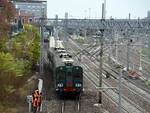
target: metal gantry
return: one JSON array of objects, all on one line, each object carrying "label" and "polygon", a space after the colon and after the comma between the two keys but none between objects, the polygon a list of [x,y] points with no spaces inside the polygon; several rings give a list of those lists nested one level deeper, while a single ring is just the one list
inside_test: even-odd
[{"label": "metal gantry", "polygon": [[[94,29],[96,30],[97,28],[102,29],[106,28],[105,29],[107,30],[112,29],[116,29],[118,31],[128,29],[133,30],[133,29],[135,30],[140,29],[142,31],[148,31],[150,28],[150,19],[129,19],[131,20],[127,19],[105,19],[105,21],[102,21],[102,19],[67,19],[67,22],[66,19],[58,18],[58,15],[57,18],[55,18],[47,19],[47,22],[50,23],[52,24],[50,25],[55,25],[57,22],[57,25],[62,27],[66,27],[67,24],[67,28],[72,29]],[[47,27],[49,26],[48,24]]]}]

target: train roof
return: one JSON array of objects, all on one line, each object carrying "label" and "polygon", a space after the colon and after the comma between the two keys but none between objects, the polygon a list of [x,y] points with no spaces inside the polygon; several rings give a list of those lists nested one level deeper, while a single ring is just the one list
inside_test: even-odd
[{"label": "train roof", "polygon": [[55,48],[54,54],[55,58],[54,57],[55,61],[56,67],[60,66],[69,65],[67,64],[71,65],[74,65],[74,60],[72,59],[72,55],[65,50],[63,49],[56,50]]},{"label": "train roof", "polygon": [[55,46],[56,44],[55,48],[64,48],[63,43],[63,41],[61,40],[56,40]]},{"label": "train roof", "polygon": [[67,57],[62,57],[58,55],[59,56],[55,57],[56,67],[58,66],[62,66],[66,65],[70,64],[68,65],[73,65],[74,64],[74,60],[71,58],[69,57],[65,58]]},{"label": "train roof", "polygon": [[63,41],[61,40],[54,40],[54,37],[50,37],[53,42],[55,41],[55,47],[49,49],[48,54],[53,56],[53,59],[51,60],[54,60],[55,64],[56,67],[68,65],[73,65],[76,66],[74,65],[78,66],[78,64],[74,62],[74,61],[71,54],[65,50],[64,46],[63,45]]},{"label": "train roof", "polygon": [[55,48],[55,40],[53,36],[50,36],[49,39],[49,48]]}]

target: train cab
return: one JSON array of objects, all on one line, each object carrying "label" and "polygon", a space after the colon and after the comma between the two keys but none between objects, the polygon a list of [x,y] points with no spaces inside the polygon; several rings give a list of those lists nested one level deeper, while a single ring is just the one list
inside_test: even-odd
[{"label": "train cab", "polygon": [[83,71],[81,67],[79,66],[74,66],[73,63],[74,62],[72,58],[66,59],[65,57],[62,62],[64,63],[64,66],[61,66],[57,68],[56,79],[57,77],[56,87],[57,85],[56,90],[59,94],[72,92],[73,93],[80,93],[82,91],[83,87]]}]

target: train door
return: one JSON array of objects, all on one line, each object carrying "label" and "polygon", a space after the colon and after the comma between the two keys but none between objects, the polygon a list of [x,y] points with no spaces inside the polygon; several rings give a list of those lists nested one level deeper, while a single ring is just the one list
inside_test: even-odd
[{"label": "train door", "polygon": [[73,80],[75,88],[80,89],[82,89],[83,85],[83,71],[81,67],[77,66],[76,65],[73,69],[73,78],[74,82]]},{"label": "train door", "polygon": [[71,68],[67,68],[66,71],[66,86],[67,88],[71,88],[73,85],[72,70]]}]

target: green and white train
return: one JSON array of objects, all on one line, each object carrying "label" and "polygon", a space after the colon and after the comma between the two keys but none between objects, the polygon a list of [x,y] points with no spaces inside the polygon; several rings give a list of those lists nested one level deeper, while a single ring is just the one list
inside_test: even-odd
[{"label": "green and white train", "polygon": [[[58,94],[62,94],[71,92],[76,94],[80,94],[82,92],[83,88],[83,71],[82,67],[77,64],[75,64],[71,54],[66,51],[63,45],[63,41],[58,40],[54,42],[56,43],[54,44],[52,44],[51,43],[50,48],[47,53],[47,54],[49,61],[50,67],[53,72],[55,84],[55,89]],[[56,45],[54,46],[52,48],[52,45]]]}]

